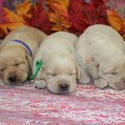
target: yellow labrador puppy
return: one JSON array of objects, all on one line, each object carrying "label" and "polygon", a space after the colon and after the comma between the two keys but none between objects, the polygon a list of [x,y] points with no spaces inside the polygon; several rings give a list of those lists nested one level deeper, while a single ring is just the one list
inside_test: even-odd
[{"label": "yellow labrador puppy", "polygon": [[35,73],[36,69],[36,62],[41,59],[42,59],[43,63],[42,67],[37,75],[35,79],[35,87],[44,89],[43,88],[47,87],[51,92],[55,93],[64,94],[68,94],[75,91],[76,87],[76,80],[79,76],[79,72],[76,61],[75,57],[75,53],[74,46],[76,45],[77,37],[76,35],[66,32],[60,31],[58,32],[57,32],[48,36],[47,38],[43,40],[40,47],[34,60],[33,67],[33,73]]},{"label": "yellow labrador puppy", "polygon": [[1,44],[3,40],[1,38],[0,40],[0,44]]},{"label": "yellow labrador puppy", "polygon": [[4,83],[10,85],[17,85],[24,82],[27,78],[29,69],[32,67],[32,63],[37,51],[39,46],[41,42],[46,36],[47,35],[40,31],[38,29],[27,26],[22,26],[18,28],[17,28],[8,34],[2,42],[2,43],[0,46],[0,76],[3,82]]},{"label": "yellow labrador puppy", "polygon": [[[112,28],[108,26],[99,24],[95,25],[93,25],[87,28],[83,34],[79,37],[78,42],[76,46],[76,53],[78,62],[81,70],[81,74],[80,83],[84,83],[85,84],[90,82],[92,78],[92,80],[94,81],[96,87],[100,88],[104,88],[108,86],[109,86],[115,89],[124,89],[125,87],[125,45],[124,41],[120,35]],[[91,79],[90,78],[91,75]]]}]

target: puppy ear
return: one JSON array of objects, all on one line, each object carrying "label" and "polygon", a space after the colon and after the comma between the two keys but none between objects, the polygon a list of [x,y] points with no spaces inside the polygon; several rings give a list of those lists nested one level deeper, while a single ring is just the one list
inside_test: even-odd
[{"label": "puppy ear", "polygon": [[25,55],[25,56],[29,66],[29,68],[32,68],[32,64],[33,60],[31,56],[28,54]]},{"label": "puppy ear", "polygon": [[98,79],[98,69],[99,65],[95,60],[91,60],[93,61],[88,64],[87,65],[87,70],[90,75],[95,79]]},{"label": "puppy ear", "polygon": [[2,41],[4,40],[0,40],[0,49],[6,44]]},{"label": "puppy ear", "polygon": [[2,44],[3,40],[1,38],[0,41],[0,46]]},{"label": "puppy ear", "polygon": [[81,71],[80,73],[80,68],[77,64],[77,71],[76,69],[77,73],[77,79],[80,79]]}]

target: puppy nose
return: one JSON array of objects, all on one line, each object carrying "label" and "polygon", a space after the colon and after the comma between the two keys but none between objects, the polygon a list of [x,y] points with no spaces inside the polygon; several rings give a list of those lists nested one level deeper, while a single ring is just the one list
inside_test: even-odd
[{"label": "puppy nose", "polygon": [[61,83],[60,86],[61,89],[63,90],[67,90],[69,86],[69,85],[65,83]]},{"label": "puppy nose", "polygon": [[9,81],[11,82],[15,82],[16,81],[16,77],[17,76],[13,75],[9,77]]}]

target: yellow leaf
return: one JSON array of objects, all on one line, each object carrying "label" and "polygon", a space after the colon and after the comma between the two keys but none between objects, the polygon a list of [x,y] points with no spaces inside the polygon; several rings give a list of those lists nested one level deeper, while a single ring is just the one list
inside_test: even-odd
[{"label": "yellow leaf", "polygon": [[56,31],[68,31],[68,28],[72,27],[71,26],[71,22],[69,20],[68,16],[68,12],[69,0],[46,0],[47,5],[51,7],[54,11],[54,13],[49,13],[48,15],[49,19],[53,24],[53,26],[51,30]]},{"label": "yellow leaf", "polygon": [[60,16],[57,12],[55,13],[51,13],[47,16],[49,16],[49,20],[53,23],[53,26],[51,30],[56,31],[68,31],[68,28],[72,27],[71,26],[71,24],[68,18],[61,15]]},{"label": "yellow leaf", "polygon": [[57,3],[55,4],[64,5],[67,9],[69,5],[69,0],[46,0],[46,3],[51,6],[52,4]]},{"label": "yellow leaf", "polygon": [[125,20],[121,18],[121,17],[118,13],[118,12],[114,10],[111,10],[107,12],[108,18],[107,18],[110,25],[116,30],[123,36],[124,39],[125,37]]},{"label": "yellow leaf", "polygon": [[0,24],[0,37],[4,37],[6,35],[11,31],[18,27],[23,25],[27,25],[24,19],[23,20],[23,15],[31,17],[31,14],[29,14],[30,12],[28,11],[32,9],[31,8],[32,4],[28,1],[30,0],[24,0],[26,1],[18,5],[17,6],[17,13],[16,13],[12,11],[7,8],[4,7],[4,15],[3,19],[8,23],[2,24]]},{"label": "yellow leaf", "polygon": [[20,22],[25,23],[24,19],[19,15],[16,13],[4,7],[4,15],[3,19],[7,22],[10,23],[8,22],[13,23]]},{"label": "yellow leaf", "polygon": [[107,12],[108,17],[108,21],[111,26],[118,31],[120,31],[122,27],[121,26],[122,22],[123,24],[123,20],[118,13],[114,10],[111,10]]},{"label": "yellow leaf", "polygon": [[122,33],[121,33],[123,38],[125,39],[125,19],[123,22],[122,29]]},{"label": "yellow leaf", "polygon": [[20,26],[25,25],[24,23],[20,22],[15,22],[17,23],[12,23],[0,24],[0,38],[4,37],[6,35],[11,31]]},{"label": "yellow leaf", "polygon": [[66,17],[68,17],[68,13],[67,10],[68,12],[69,0],[48,0],[46,1],[47,5],[48,5],[54,10],[58,12],[58,14],[59,12],[61,16],[62,15]]},{"label": "yellow leaf", "polygon": [[32,11],[33,5],[29,0],[25,0],[23,3],[19,4],[16,6],[16,10],[17,14],[19,14],[21,16],[25,15],[26,16],[30,18],[31,18],[32,14],[31,15]]}]

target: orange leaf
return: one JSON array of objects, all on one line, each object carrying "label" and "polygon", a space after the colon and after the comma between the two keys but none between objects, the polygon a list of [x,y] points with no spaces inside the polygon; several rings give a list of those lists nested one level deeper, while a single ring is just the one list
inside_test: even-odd
[{"label": "orange leaf", "polygon": [[31,6],[28,6],[32,4],[28,4],[28,0],[27,0],[23,3],[18,5],[17,8],[18,13],[16,13],[4,7],[4,15],[3,19],[8,23],[2,24],[0,24],[0,37],[3,37],[9,33],[9,32],[22,25],[27,25],[25,21],[26,20],[24,20],[22,15],[23,15],[30,16],[25,14],[28,14],[28,10],[30,9],[26,8],[28,9],[24,8],[23,11],[21,7],[24,5],[27,7],[30,7],[31,9]]},{"label": "orange leaf", "polygon": [[113,10],[111,10],[107,12],[108,17],[108,21],[112,27],[118,31],[122,30],[121,29],[121,25],[123,22],[122,18],[120,16],[117,11]]},{"label": "orange leaf", "polygon": [[4,7],[4,17],[3,18],[6,22],[10,23],[14,23],[19,22],[25,23],[24,19],[19,15],[16,13]]},{"label": "orange leaf", "polygon": [[0,38],[4,37],[6,35],[11,31],[20,26],[25,25],[24,23],[20,22],[15,22],[17,23],[12,23],[0,24]]},{"label": "orange leaf", "polygon": [[118,13],[118,12],[114,10],[111,10],[107,12],[108,17],[108,21],[111,26],[120,33],[123,37],[124,39],[125,37],[125,20],[121,18],[121,17]]},{"label": "orange leaf", "polygon": [[48,0],[46,1],[47,5],[48,5],[54,10],[58,12],[58,14],[59,12],[61,16],[62,15],[66,17],[68,17],[68,13],[67,10],[68,12],[69,0]]},{"label": "orange leaf", "polygon": [[17,14],[21,15],[19,16],[24,16],[22,15],[29,17],[30,19],[32,15],[31,12],[32,14],[33,4],[28,0],[26,0],[22,3],[17,5],[16,8]]},{"label": "orange leaf", "polygon": [[115,11],[115,10],[111,10],[107,12],[108,17],[108,21],[112,27],[118,31],[122,30],[121,29],[121,24],[123,21],[119,15],[118,12]]},{"label": "orange leaf", "polygon": [[46,0],[46,3],[51,6],[53,3],[59,4],[60,5],[64,5],[67,9],[69,5],[69,0]]},{"label": "orange leaf", "polygon": [[121,33],[124,39],[125,39],[125,19],[123,22],[122,29],[122,33]]},{"label": "orange leaf", "polygon": [[53,26],[51,30],[56,31],[68,31],[68,28],[72,27],[71,26],[71,24],[68,18],[61,15],[60,16],[57,12],[55,13],[51,13],[47,16],[49,16],[49,20],[53,23]]}]

